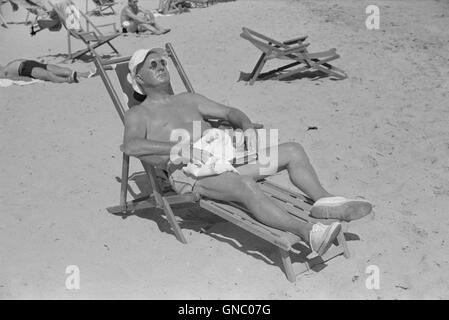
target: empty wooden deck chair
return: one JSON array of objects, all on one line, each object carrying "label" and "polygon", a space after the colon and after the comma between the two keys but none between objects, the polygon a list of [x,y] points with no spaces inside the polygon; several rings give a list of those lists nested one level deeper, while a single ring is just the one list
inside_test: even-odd
[{"label": "empty wooden deck chair", "polygon": [[[89,52],[88,45],[92,48],[96,48],[106,44],[112,49],[115,54],[120,54],[117,50],[110,42],[120,35],[116,27],[115,23],[110,23],[102,25],[96,25],[82,12],[81,12],[71,0],[66,0],[56,4],[49,2],[50,4],[58,15],[67,32],[68,46],[68,58],[73,60],[82,56]],[[72,54],[71,37],[81,41],[86,45],[86,47]],[[112,33],[105,35],[100,31],[99,27],[112,27]],[[82,17],[85,23],[85,29],[82,25]],[[90,31],[90,27],[92,27],[93,31]]]},{"label": "empty wooden deck chair", "polygon": [[91,0],[94,2],[95,6],[96,7],[91,10],[87,10],[87,1],[89,0],[86,0],[86,12],[89,14],[97,14],[103,16],[106,10],[107,11],[111,11],[107,13],[110,14],[115,14],[115,11],[113,7],[119,3],[112,0]]},{"label": "empty wooden deck chair", "polygon": [[4,3],[9,2],[13,8],[13,11],[17,11],[19,7],[22,8],[26,9],[27,13],[26,18],[24,24],[29,24],[30,23],[29,18],[30,14],[36,15],[35,16],[34,20],[34,24],[38,18],[46,18],[48,14],[48,10],[45,7],[41,1],[35,0],[34,1],[30,0],[13,0],[15,1],[2,0],[1,3]]},{"label": "empty wooden deck chair", "polygon": [[[349,253],[342,231],[338,236],[334,244],[324,255],[309,259],[305,257],[302,263],[292,263],[290,257],[290,250],[296,250],[297,243],[305,251],[311,252],[299,237],[290,233],[269,227],[255,220],[245,208],[235,203],[217,201],[205,198],[198,199],[197,195],[192,194],[178,195],[168,186],[167,177],[158,173],[155,166],[142,162],[144,168],[152,189],[152,194],[143,198],[127,201],[127,197],[129,173],[129,156],[123,153],[122,172],[120,196],[120,205],[106,209],[111,213],[121,215],[131,214],[135,211],[150,208],[157,208],[162,209],[177,239],[183,243],[188,243],[175,217],[171,206],[177,204],[196,203],[201,207],[222,218],[273,244],[278,248],[286,275],[289,281],[294,282],[298,274],[308,270],[317,264],[322,263],[338,255],[343,255],[348,259]],[[106,61],[101,59],[93,50],[95,64],[122,122],[124,121],[124,114],[127,107],[132,107],[140,103],[133,97],[133,89],[127,79],[129,57]],[[312,224],[319,221],[309,216],[312,201],[302,195],[283,188],[266,180],[258,181],[263,191],[296,218]],[[166,44],[166,50],[177,70],[188,92],[194,92],[193,88],[170,43]],[[114,83],[121,86],[120,90],[114,89]],[[115,71],[106,72],[106,68]]]},{"label": "empty wooden deck chair", "polygon": [[[286,79],[306,71],[319,71],[326,75],[339,79],[344,79],[348,76],[344,71],[330,64],[329,62],[339,58],[335,48],[323,52],[309,53],[307,47],[311,44],[303,42],[308,38],[304,36],[285,41],[278,41],[244,27],[240,36],[249,41],[255,46],[263,52],[250,75],[242,80],[248,80],[251,85],[258,79],[267,79],[269,78],[279,80]],[[263,74],[261,72],[266,62],[273,59],[289,60],[289,63],[273,70],[268,71]],[[289,69],[298,66],[296,69]]]}]

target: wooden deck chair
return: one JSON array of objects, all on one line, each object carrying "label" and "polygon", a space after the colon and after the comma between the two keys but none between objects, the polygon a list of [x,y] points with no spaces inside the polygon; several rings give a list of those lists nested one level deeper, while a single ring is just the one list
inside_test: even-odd
[{"label": "wooden deck chair", "polygon": [[102,16],[106,12],[104,11],[110,10],[110,14],[115,14],[115,11],[113,7],[119,3],[112,0],[92,0],[94,3],[96,7],[95,8],[91,10],[87,10],[87,4],[88,0],[86,0],[86,13],[91,14],[97,14]]},{"label": "wooden deck chair", "polygon": [[[50,20],[52,13],[46,6],[44,2],[40,0],[12,0],[16,5],[22,8],[26,9],[27,13],[24,24],[30,24],[34,25],[40,20]],[[30,17],[31,14],[35,17]]]},{"label": "wooden deck chair", "polygon": [[[310,44],[304,42],[308,36],[304,36],[285,41],[278,41],[244,27],[240,36],[249,41],[255,46],[263,52],[250,75],[243,80],[249,80],[250,86],[258,79],[265,79],[269,78],[279,80],[285,79],[293,76],[305,71],[316,70],[338,79],[344,79],[348,76],[344,71],[328,63],[340,57],[334,48],[324,52],[309,53],[307,48]],[[280,59],[294,61],[270,71],[260,74],[266,62],[273,59]],[[285,72],[287,69],[300,65],[298,68]]]},{"label": "wooden deck chair", "polygon": [[[300,237],[265,225],[255,220],[249,212],[240,205],[234,203],[217,201],[205,198],[198,199],[197,195],[193,194],[177,195],[170,191],[164,191],[163,185],[158,177],[156,168],[148,163],[142,163],[152,188],[152,194],[143,198],[127,201],[127,197],[129,173],[129,156],[123,154],[120,200],[120,205],[106,209],[111,213],[121,215],[131,214],[135,211],[150,208],[157,208],[162,209],[177,239],[183,243],[188,243],[175,217],[171,206],[177,204],[196,203],[201,207],[222,218],[273,244],[278,248],[288,281],[294,282],[297,275],[310,269],[314,266],[342,254],[348,259],[349,253],[343,233],[341,231],[332,247],[324,255],[310,259],[305,256],[301,263],[292,263],[290,257],[290,250],[296,250],[297,243],[305,251],[312,252],[303,243]],[[124,121],[125,106],[131,107],[139,103],[134,99],[131,86],[127,79],[128,72],[128,58],[120,58],[108,61],[102,60],[93,49],[94,62],[121,120]],[[303,195],[293,192],[266,180],[262,180],[258,183],[265,193],[296,218],[311,223],[320,221],[309,216],[312,201]],[[170,43],[166,44],[166,50],[177,70],[188,92],[194,92],[193,88]],[[106,67],[116,72],[108,72],[118,78],[114,83],[120,83],[121,89],[116,91],[110,77],[105,71]]]},{"label": "wooden deck chair", "polygon": [[[115,23],[110,23],[102,25],[96,25],[82,12],[81,12],[71,0],[66,0],[56,4],[49,2],[58,15],[67,32],[68,46],[68,57],[66,60],[72,59],[73,60],[81,57],[87,53],[89,53],[89,46],[94,49],[106,44],[113,50],[115,54],[120,54],[117,50],[110,42],[120,35],[116,27]],[[71,43],[71,37],[82,41],[87,47],[72,54]],[[101,27],[106,27],[108,26],[112,27],[113,31],[110,35],[105,35],[98,29]],[[86,29],[83,28],[81,18],[84,18]],[[90,27],[92,27],[94,31],[89,31]]]},{"label": "wooden deck chair", "polygon": [[1,3],[0,5],[0,25],[6,28],[8,28],[6,19],[3,17],[1,9]]}]

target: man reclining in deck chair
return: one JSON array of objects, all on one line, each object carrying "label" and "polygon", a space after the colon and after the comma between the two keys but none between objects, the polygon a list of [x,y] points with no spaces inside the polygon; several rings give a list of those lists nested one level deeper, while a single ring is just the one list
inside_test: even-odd
[{"label": "man reclining in deck chair", "polygon": [[[146,97],[142,103],[129,109],[125,114],[124,144],[120,147],[124,153],[155,165],[162,163],[166,166],[172,188],[179,194],[193,192],[205,197],[217,200],[239,202],[246,206],[256,219],[269,226],[296,234],[309,243],[312,249],[319,255],[325,254],[342,228],[338,221],[328,225],[319,223],[311,225],[294,218],[264,194],[255,181],[285,169],[294,185],[315,201],[310,214],[316,218],[331,218],[347,221],[358,219],[369,214],[373,207],[368,201],[342,198],[334,196],[323,188],[302,146],[292,142],[284,143],[277,146],[278,157],[277,166],[270,172],[262,172],[262,164],[258,161],[233,168],[222,166],[216,174],[197,177],[187,163],[173,161],[173,149],[180,146],[177,139],[173,142],[173,131],[187,131],[192,139],[183,145],[193,156],[193,162],[206,162],[217,154],[208,154],[210,144],[201,137],[207,129],[206,139],[213,139],[219,136],[204,119],[210,118],[223,119],[235,127],[243,130],[250,136],[256,136],[255,130],[263,126],[254,123],[240,110],[217,103],[201,95],[192,93],[171,94],[170,76],[166,66],[163,49],[141,50],[135,52],[129,61],[130,78],[135,92]],[[195,137],[194,121],[201,123],[201,131]],[[202,150],[196,149],[199,140],[207,147]],[[227,148],[226,141],[223,148]]]},{"label": "man reclining in deck chair", "polygon": [[142,32],[149,31],[156,35],[161,35],[166,33],[170,31],[170,29],[164,28],[157,24],[154,15],[148,10],[143,10],[137,6],[138,0],[128,0],[128,4],[122,9],[120,18],[121,20],[122,29],[124,33],[129,32]]}]

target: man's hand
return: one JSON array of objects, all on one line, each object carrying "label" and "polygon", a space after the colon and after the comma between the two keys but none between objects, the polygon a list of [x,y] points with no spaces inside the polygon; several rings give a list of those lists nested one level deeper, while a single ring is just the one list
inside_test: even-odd
[{"label": "man's hand", "polygon": [[198,162],[205,163],[210,157],[214,156],[212,154],[206,151],[196,148],[193,147],[192,143],[187,144],[189,145],[186,144],[181,147],[182,152],[178,159],[177,158],[176,163],[181,163],[188,164],[189,162],[193,162],[193,160],[200,161]]},{"label": "man's hand", "polygon": [[191,155],[192,155],[191,161],[195,160],[199,161],[204,164],[205,163],[206,163],[209,158],[213,156],[212,154],[206,151],[192,147],[191,151]]},{"label": "man's hand", "polygon": [[153,14],[149,11],[145,11],[144,13],[144,17],[146,21],[150,23],[154,23],[155,22],[155,18]]}]

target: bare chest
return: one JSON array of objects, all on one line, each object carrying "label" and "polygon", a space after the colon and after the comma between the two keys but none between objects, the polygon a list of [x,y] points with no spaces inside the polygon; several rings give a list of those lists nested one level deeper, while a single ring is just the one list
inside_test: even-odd
[{"label": "bare chest", "polygon": [[177,106],[161,108],[162,109],[155,110],[148,114],[147,123],[147,139],[161,141],[170,141],[170,138],[174,131],[179,132],[183,132],[196,140],[193,136],[194,131],[198,131],[198,127],[204,127],[204,120],[196,107],[187,105],[178,107]]}]

